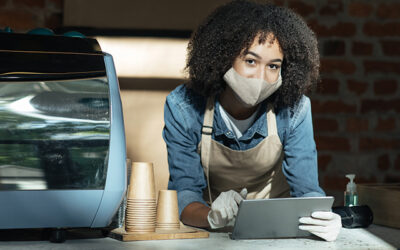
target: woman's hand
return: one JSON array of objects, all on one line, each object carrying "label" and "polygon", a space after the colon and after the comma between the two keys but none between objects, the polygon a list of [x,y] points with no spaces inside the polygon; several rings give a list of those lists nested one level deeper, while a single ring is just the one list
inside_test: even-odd
[{"label": "woman's hand", "polygon": [[299,230],[305,230],[327,241],[332,241],[336,240],[342,226],[341,222],[341,218],[338,214],[331,212],[326,212],[319,211],[311,213],[311,217],[300,217],[299,222],[303,224],[299,226]]},{"label": "woman's hand", "polygon": [[247,189],[245,187],[240,193],[240,194],[232,190],[226,192],[222,192],[212,204],[211,209],[208,214],[207,218],[211,228],[214,229],[224,227],[228,225],[232,225],[236,217],[238,210],[238,204],[246,197],[247,193]]}]

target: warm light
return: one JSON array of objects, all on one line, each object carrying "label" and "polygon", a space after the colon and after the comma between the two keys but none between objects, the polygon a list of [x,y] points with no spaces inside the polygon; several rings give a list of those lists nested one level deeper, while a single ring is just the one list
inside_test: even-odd
[{"label": "warm light", "polygon": [[118,77],[152,78],[185,78],[184,70],[186,59],[186,50],[189,39],[156,38],[138,38],[116,37],[95,37],[101,46],[102,51],[109,53],[113,56],[114,61]]}]

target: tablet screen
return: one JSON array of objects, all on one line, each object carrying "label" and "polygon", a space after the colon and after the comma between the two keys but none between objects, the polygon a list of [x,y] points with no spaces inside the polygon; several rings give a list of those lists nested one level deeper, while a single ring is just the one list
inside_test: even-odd
[{"label": "tablet screen", "polygon": [[285,198],[264,199],[252,200],[244,200],[240,203],[238,212],[233,231],[231,235],[231,239],[250,239],[273,238],[304,237],[310,235],[308,231],[300,230],[298,229],[300,217],[309,216],[315,211],[330,211],[334,200],[334,198],[330,196],[326,197],[307,197]]}]

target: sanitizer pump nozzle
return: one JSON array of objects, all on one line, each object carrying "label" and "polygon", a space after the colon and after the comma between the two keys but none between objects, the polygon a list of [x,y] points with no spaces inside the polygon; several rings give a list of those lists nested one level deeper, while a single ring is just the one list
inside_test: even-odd
[{"label": "sanitizer pump nozzle", "polygon": [[355,177],[355,174],[347,174],[346,177],[350,179],[350,182],[347,184],[345,193],[344,194],[345,198],[344,201],[344,205],[347,206],[354,206],[358,205],[358,197],[357,193],[356,186],[355,182],[353,181]]},{"label": "sanitizer pump nozzle", "polygon": [[369,226],[373,221],[373,213],[368,205],[358,205],[358,197],[356,189],[356,185],[354,182],[355,174],[348,174],[345,176],[351,180],[347,185],[344,194],[344,206],[339,206],[331,208],[333,212],[338,214],[341,216],[342,226],[346,228],[358,228],[362,227],[365,228]]}]

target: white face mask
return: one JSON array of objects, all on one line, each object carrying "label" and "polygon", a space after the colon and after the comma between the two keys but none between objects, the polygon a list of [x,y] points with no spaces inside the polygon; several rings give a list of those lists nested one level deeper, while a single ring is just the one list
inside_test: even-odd
[{"label": "white face mask", "polygon": [[223,78],[226,82],[233,90],[238,100],[242,102],[246,107],[252,107],[258,104],[263,101],[276,91],[280,87],[282,83],[281,72],[279,72],[279,76],[276,82],[272,83],[269,83],[262,79],[252,78],[248,78],[244,77],[239,74],[232,68],[225,73]]}]

